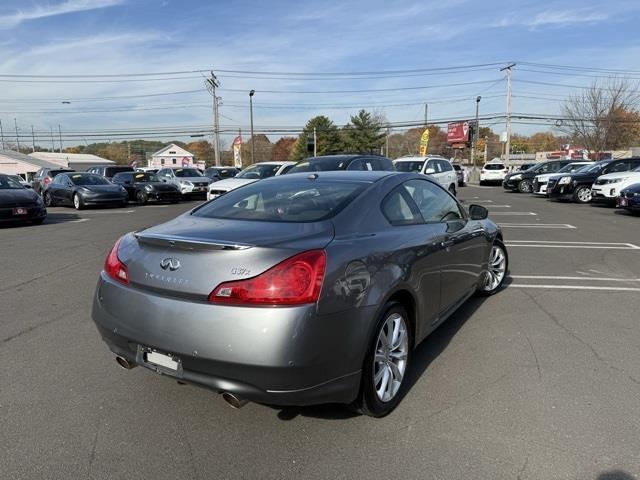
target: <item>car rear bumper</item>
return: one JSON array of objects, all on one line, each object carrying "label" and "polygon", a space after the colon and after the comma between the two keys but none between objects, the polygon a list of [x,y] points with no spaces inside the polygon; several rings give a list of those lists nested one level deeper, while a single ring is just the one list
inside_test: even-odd
[{"label": "car rear bumper", "polygon": [[[358,393],[362,363],[368,343],[368,330],[361,325],[375,316],[371,306],[331,315],[317,316],[315,304],[281,308],[257,308],[213,305],[205,302],[162,296],[135,288],[118,284],[102,273],[95,293],[92,316],[102,337],[112,352],[138,364],[180,380],[200,385],[219,392],[227,391],[253,401],[277,405],[305,405],[335,402],[346,403],[353,401]],[[168,372],[144,361],[141,352],[144,346],[180,359],[179,371]]]},{"label": "car rear bumper", "polygon": [[27,206],[27,214],[21,215],[14,215],[14,207],[4,208],[0,208],[0,223],[16,223],[37,220],[47,217],[47,212],[45,206],[39,207]]}]

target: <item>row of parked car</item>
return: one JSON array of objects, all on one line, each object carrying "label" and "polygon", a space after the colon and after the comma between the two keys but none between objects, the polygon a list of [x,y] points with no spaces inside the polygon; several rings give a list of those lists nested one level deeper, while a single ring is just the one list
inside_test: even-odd
[{"label": "row of parked car", "polygon": [[417,157],[403,157],[393,161],[385,157],[372,155],[330,155],[319,157],[313,157],[300,162],[287,161],[258,163],[241,170],[230,167],[210,167],[203,171],[193,167],[180,168],[172,167],[158,169],[123,166],[97,166],[82,172],[61,168],[57,169],[43,168],[38,171],[30,185],[19,177],[2,176],[6,191],[11,189],[11,195],[4,195],[12,200],[4,205],[0,199],[1,220],[33,221],[40,224],[46,215],[46,207],[67,206],[80,210],[90,206],[126,206],[132,201],[142,206],[151,201],[177,203],[183,198],[199,196],[211,200],[233,189],[270,177],[293,173],[311,173],[325,171],[389,171],[416,172],[430,176],[453,195],[457,195],[457,188],[466,183],[466,173],[459,165],[453,164],[446,158],[437,156]]},{"label": "row of parked car", "polygon": [[[500,162],[484,165],[494,176],[493,180],[499,181],[505,189],[522,193],[530,193],[559,201],[570,201],[583,204],[590,203],[600,203],[612,205],[634,212],[640,211],[640,157],[633,157],[596,161],[554,160],[535,164],[526,170],[513,173],[506,173],[506,167]],[[501,181],[496,171],[502,173]]]}]

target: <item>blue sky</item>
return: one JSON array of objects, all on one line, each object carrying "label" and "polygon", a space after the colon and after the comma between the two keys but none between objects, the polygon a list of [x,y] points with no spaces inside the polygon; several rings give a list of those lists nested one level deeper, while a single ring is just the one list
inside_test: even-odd
[{"label": "blue sky", "polygon": [[[469,0],[425,1],[352,1],[300,2],[290,1],[68,0],[5,0],[0,7],[0,75],[74,75],[160,72],[207,69],[302,72],[352,72],[430,68],[515,61],[640,71],[640,37],[637,33],[640,5],[637,1],[480,1]],[[481,113],[504,113],[506,84],[498,65],[472,72],[434,74],[411,77],[319,80],[259,78],[240,78],[220,72],[221,125],[246,128],[249,123],[248,90],[256,89],[254,114],[256,127],[302,126],[312,115],[325,114],[341,125],[359,108],[296,107],[287,109],[274,107],[284,104],[344,104],[348,105],[403,104],[377,108],[391,121],[419,121],[423,116],[423,103],[428,101],[430,119],[471,117],[474,113],[476,95],[482,95]],[[6,137],[15,117],[21,130],[47,130],[60,124],[63,130],[93,131],[166,126],[206,125],[211,123],[211,100],[198,73],[178,78],[121,83],[53,83],[0,82],[0,114]],[[513,112],[558,113],[558,99],[576,91],[572,88],[522,83],[531,80],[560,84],[587,85],[594,79],[575,75],[533,72],[537,68],[517,65],[514,71]],[[426,89],[389,92],[313,94],[291,92],[399,88],[431,85]],[[75,99],[131,96],[197,90],[189,94],[82,102]],[[516,126],[515,131],[530,132],[544,127]],[[551,96],[546,100],[524,98],[541,94]],[[74,112],[112,109],[116,112]],[[497,132],[504,128],[498,124],[493,127]],[[460,86],[451,84],[485,82]]]}]

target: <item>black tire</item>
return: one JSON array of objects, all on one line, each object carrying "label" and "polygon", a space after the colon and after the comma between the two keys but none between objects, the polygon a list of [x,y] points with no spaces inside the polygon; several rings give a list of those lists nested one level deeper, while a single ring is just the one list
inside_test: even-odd
[{"label": "black tire", "polygon": [[479,182],[479,186],[483,186],[485,183],[484,181],[480,180]]},{"label": "black tire", "polygon": [[148,197],[147,196],[142,190],[138,190],[136,193],[136,199],[137,203],[141,206],[145,205],[148,201]]},{"label": "black tire", "polygon": [[[386,306],[376,324],[376,327],[364,360],[360,390],[357,400],[350,406],[362,414],[374,417],[382,417],[390,413],[399,403],[404,395],[407,383],[407,376],[411,363],[411,356],[413,345],[413,337],[412,324],[406,310],[400,303],[390,302]],[[384,402],[379,398],[374,384],[375,358],[379,337],[389,319],[395,315],[399,315],[404,321],[407,343],[405,364],[402,378],[396,392],[390,400]]]},{"label": "black tire", "polygon": [[591,202],[591,188],[583,185],[578,187],[574,192],[573,198],[576,203],[585,204]]},{"label": "black tire", "polygon": [[449,187],[448,191],[449,191],[455,198],[457,194],[455,185],[453,184],[452,183]]},{"label": "black tire", "polygon": [[521,180],[518,184],[517,188],[520,193],[531,193],[533,189],[532,181],[524,179],[526,180]]},{"label": "black tire", "polygon": [[503,286],[508,273],[509,261],[508,253],[504,244],[500,239],[496,238],[493,243],[489,260],[490,263],[494,248],[500,248],[504,255],[504,273],[499,283],[491,288],[487,289],[487,271],[483,274],[476,291],[476,294],[480,296],[491,296],[500,291]]},{"label": "black tire", "polygon": [[73,205],[76,210],[81,210],[85,208],[85,206],[81,196],[76,193],[73,196]]},{"label": "black tire", "polygon": [[48,192],[45,192],[43,195],[44,202],[46,207],[54,207],[55,205],[51,196]]}]

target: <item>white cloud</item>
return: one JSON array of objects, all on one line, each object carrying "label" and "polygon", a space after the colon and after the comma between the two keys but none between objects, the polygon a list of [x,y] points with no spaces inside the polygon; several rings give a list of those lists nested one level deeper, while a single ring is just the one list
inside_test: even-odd
[{"label": "white cloud", "polygon": [[574,10],[551,10],[542,12],[538,14],[531,20],[525,23],[526,25],[534,28],[544,26],[566,26],[576,24],[592,24],[602,22],[609,19],[609,15],[601,10],[596,12],[584,9],[578,9]]},{"label": "white cloud", "polygon": [[28,10],[19,10],[13,13],[4,15],[0,15],[0,28],[8,28],[16,26],[26,21],[79,12],[105,8],[124,4],[126,0],[67,0],[63,2],[56,4],[37,5]]}]

